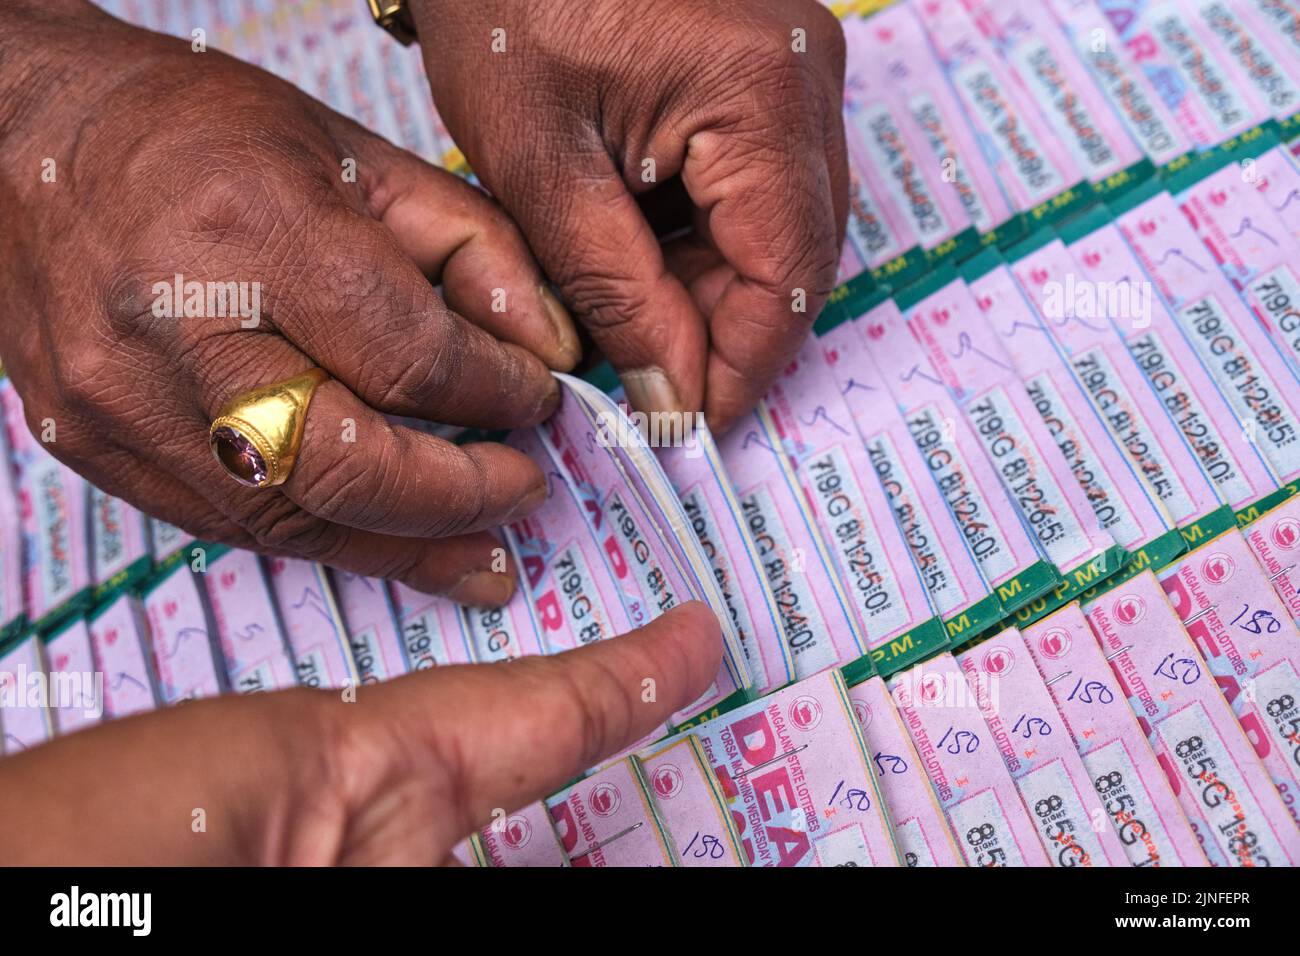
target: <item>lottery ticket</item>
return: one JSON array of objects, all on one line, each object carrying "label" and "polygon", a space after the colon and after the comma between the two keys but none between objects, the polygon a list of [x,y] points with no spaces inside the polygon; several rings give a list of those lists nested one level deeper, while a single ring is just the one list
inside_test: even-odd
[{"label": "lottery ticket", "polygon": [[539,624],[525,590],[521,587],[516,589],[510,601],[503,607],[459,607],[460,625],[473,662],[488,663],[517,659],[524,656],[544,654]]},{"label": "lottery ticket", "polygon": [[1219,270],[1171,195],[1161,191],[1118,217],[1118,225],[1152,279],[1169,302],[1177,325],[1233,408],[1244,429],[1243,439],[1257,445],[1282,479],[1289,482],[1300,475],[1300,434],[1296,411],[1300,406],[1300,374],[1288,365],[1256,318],[1252,316]]},{"label": "lottery ticket", "polygon": [[357,684],[359,680],[346,629],[324,567],[311,561],[291,558],[268,558],[267,563],[268,579],[294,664],[298,683],[314,688],[337,688]]},{"label": "lottery ticket", "polygon": [[186,700],[218,695],[228,689],[228,681],[224,665],[213,637],[215,629],[200,591],[200,586],[187,564],[180,564],[165,572],[144,590],[143,599],[148,621],[153,663],[161,702],[168,706]]},{"label": "lottery ticket", "polygon": [[1047,866],[1051,864],[1038,834],[1038,830],[988,732],[977,700],[952,654],[943,654],[892,677],[888,687],[968,866],[1000,867]]},{"label": "lottery ticket", "polygon": [[156,680],[148,647],[148,627],[143,606],[132,594],[122,593],[93,612],[89,620],[89,632],[96,667],[103,675],[103,706],[106,719],[114,719],[158,708],[159,702],[155,688]]},{"label": "lottery ticket", "polygon": [[1179,329],[1166,303],[1115,225],[1108,222],[1104,210],[1086,216],[1062,234],[1082,278],[1094,289],[1140,313],[1140,320],[1126,323],[1111,321],[1113,332],[1121,338],[1168,416],[1214,484],[1217,493],[1233,509],[1244,509],[1278,490],[1278,478],[1257,443],[1247,442],[1236,414],[1213,378],[1207,374],[1202,360]]},{"label": "lottery ticket", "polygon": [[829,669],[693,729],[726,796],[749,866],[897,866],[901,863],[857,720],[848,699],[844,679],[838,670]]},{"label": "lottery ticket", "polygon": [[[830,555],[787,457],[769,441],[761,409],[739,420],[719,442],[719,453],[735,487],[745,527],[755,542],[764,575],[776,601],[783,635],[793,658],[796,675],[801,679],[833,666],[853,662],[866,655],[865,642]],[[772,663],[764,662],[771,674]]]},{"label": "lottery ticket", "polygon": [[959,409],[893,300],[885,300],[853,322],[885,377],[890,392],[912,438],[987,581],[994,587],[1004,612],[1011,613],[1053,588],[1061,579],[1016,508],[970,423]]},{"label": "lottery ticket", "polygon": [[909,867],[941,867],[965,865],[920,759],[885,685],[884,678],[874,677],[848,689],[849,701],[858,720],[903,863]]},{"label": "lottery ticket", "polygon": [[78,617],[68,621],[45,638],[44,654],[49,684],[49,706],[55,733],[65,735],[98,722],[105,716],[104,695],[104,674],[96,667],[89,631],[85,619]]},{"label": "lottery ticket", "polygon": [[192,536],[172,524],[150,517],[149,522],[151,549],[155,564],[162,565],[169,561],[195,540]]},{"label": "lottery ticket", "polygon": [[[941,270],[898,303],[910,329],[929,358],[931,366],[961,410],[1020,515],[1064,580],[1053,593],[1058,601],[1116,572],[1123,556],[1112,533],[1102,526],[1091,486],[1087,490],[1077,477],[1078,466],[1060,450],[1051,419],[1060,419],[1063,400],[1043,373],[1023,383],[1013,358],[985,320],[981,306],[986,299],[1026,321],[1031,314],[1008,273],[995,271],[981,277],[979,297],[952,270]],[[1059,430],[1071,440],[1079,428]],[[1105,502],[1114,506],[1114,493]]]},{"label": "lottery ticket", "polygon": [[1300,625],[1300,576],[1297,572],[1297,552],[1300,548],[1300,497],[1292,497],[1243,529],[1247,543],[1272,583],[1273,589],[1285,606],[1293,621]]},{"label": "lottery ticket", "polygon": [[1233,529],[1205,544],[1159,576],[1176,614],[1202,655],[1220,690],[1232,707],[1293,818],[1300,824],[1300,633],[1240,530]]},{"label": "lottery ticket", "polygon": [[[1264,195],[1272,212],[1284,223],[1294,242],[1300,242],[1300,164],[1287,146],[1277,146],[1266,151],[1253,160],[1256,186]],[[1294,331],[1296,319],[1289,311],[1285,316],[1287,324],[1284,330],[1289,333]]]},{"label": "lottery ticket", "polygon": [[1122,39],[1132,58],[1145,72],[1187,134],[1198,147],[1209,147],[1239,134],[1268,118],[1268,110],[1257,100],[1250,83],[1204,30],[1191,4],[1166,1],[1150,3],[1139,0],[1097,0]]},{"label": "lottery ticket", "polygon": [[1212,865],[1251,866],[1295,865],[1300,856],[1300,834],[1269,775],[1194,644],[1185,631],[1154,574],[1145,572],[1083,608],[1125,694],[1168,776],[1183,809]]},{"label": "lottery ticket", "polygon": [[668,836],[657,817],[631,757],[626,757],[549,798],[546,802],[562,850],[570,865],[576,867],[645,866],[677,866]]},{"label": "lottery ticket", "polygon": [[[1254,26],[1253,35],[1267,44],[1271,44],[1271,51],[1281,62],[1294,65],[1300,53],[1300,7],[1292,0],[1241,0],[1233,5],[1233,9],[1245,20],[1248,33]],[[1290,75],[1294,78],[1296,73],[1292,70]],[[1294,121],[1290,125],[1294,129]]]},{"label": "lottery ticket", "polygon": [[1046,4],[1026,4],[1017,0],[980,0],[974,4],[976,21],[991,38],[1015,78],[1026,92],[1058,141],[1062,143],[1076,166],[1093,186],[1113,182],[1143,159],[1142,151],[1107,102]]},{"label": "lottery ticket", "polygon": [[980,632],[1002,616],[1002,608],[967,543],[961,527],[945,501],[890,394],[885,379],[853,322],[842,322],[830,329],[820,328],[819,344],[836,386],[852,416],[864,448],[884,490],[930,598],[944,622],[948,639]]},{"label": "lottery ticket", "polygon": [[22,524],[17,505],[18,499],[13,485],[7,441],[4,428],[0,426],[0,642],[21,630],[26,620],[24,599],[23,548]]},{"label": "lottery ticket", "polygon": [[151,568],[148,520],[143,513],[120,499],[111,496],[92,486],[89,506],[91,526],[93,580],[99,593],[105,593],[143,577]]},{"label": "lottery ticket", "polygon": [[471,846],[480,865],[499,867],[562,867],[568,865],[568,858],[553,828],[550,813],[546,805],[538,801],[511,814],[497,817],[491,824],[471,837]]},{"label": "lottery ticket", "polygon": [[446,599],[420,592],[398,582],[389,582],[388,587],[396,617],[400,623],[402,641],[410,670],[420,670],[455,663],[469,663],[474,660],[462,623],[461,611],[456,605]]},{"label": "lottery ticket", "polygon": [[790,648],[782,633],[779,611],[754,539],[746,525],[739,500],[724,469],[720,453],[706,424],[698,422],[691,443],[658,448],[658,457],[666,475],[680,501],[690,529],[711,565],[714,578],[740,642],[755,693],[763,694],[782,687],[794,679],[794,664]]},{"label": "lottery ticket", "polygon": [[402,633],[385,582],[334,569],[331,573],[333,589],[348,635],[349,644],[361,684],[372,684],[405,674],[410,668]]},{"label": "lottery ticket", "polygon": [[955,655],[977,700],[989,734],[1017,786],[1053,865],[1063,867],[1125,866],[1129,863],[1119,837],[1105,813],[1102,802],[1047,688],[1016,628],[1009,628]]},{"label": "lottery ticket", "polygon": [[296,672],[269,587],[257,554],[245,550],[214,548],[209,557],[208,569],[203,578],[231,688],[239,694],[286,688],[297,685]]},{"label": "lottery ticket", "polygon": [[1094,0],[1050,0],[1048,5],[1063,25],[1075,54],[1090,72],[1112,109],[1154,164],[1161,167],[1191,150],[1191,143],[1144,72],[1136,62]]},{"label": "lottery ticket", "polygon": [[25,576],[25,599],[28,617],[42,627],[89,601],[91,581],[89,546],[88,485],[82,477],[52,456],[29,430],[20,397],[9,379],[0,379],[0,405],[3,409],[10,458],[14,471],[22,529]]},{"label": "lottery ticket", "polygon": [[39,637],[33,634],[25,637],[0,654],[0,730],[3,734],[3,745],[0,749],[4,754],[13,754],[33,747],[50,739],[54,732],[45,689],[45,676]]},{"label": "lottery ticket", "polygon": [[1237,3],[1230,0],[1192,0],[1190,5],[1204,33],[1210,35],[1220,55],[1234,63],[1240,75],[1248,81],[1269,115],[1278,120],[1288,119],[1300,109],[1300,87],[1295,69],[1297,46],[1289,48],[1277,42],[1286,35],[1266,21],[1261,23],[1254,15],[1260,9],[1251,3]]},{"label": "lottery ticket", "polygon": [[764,401],[764,423],[771,426],[766,440],[787,452],[829,549],[832,553],[877,672],[887,674],[946,647],[946,635],[925,588],[911,552],[894,517],[891,505],[817,340],[811,338],[769,389]]},{"label": "lottery ticket", "polygon": [[1215,260],[1271,334],[1274,346],[1289,360],[1294,369],[1300,362],[1300,270],[1300,246],[1254,182],[1248,181],[1242,167],[1233,161],[1175,195],[1181,208]]},{"label": "lottery ticket", "polygon": [[964,8],[961,0],[931,0],[913,5],[934,44],[967,115],[992,162],[1000,182],[1007,189],[1017,210],[1026,211],[1044,205],[1082,182],[1085,177],[1047,125],[1038,104],[1033,101],[1011,75],[990,41],[984,36]]},{"label": "lottery ticket", "polygon": [[1117,688],[1116,679],[1078,603],[1072,603],[1028,627],[1023,633],[1024,642],[1069,732],[1130,864],[1145,867],[1206,866],[1208,862],[1168,780],[1123,694]]},{"label": "lottery ticket", "polygon": [[738,834],[720,784],[709,764],[702,745],[692,733],[686,733],[652,753],[634,761],[657,816],[664,828],[675,853],[678,867],[737,867],[745,865]]}]

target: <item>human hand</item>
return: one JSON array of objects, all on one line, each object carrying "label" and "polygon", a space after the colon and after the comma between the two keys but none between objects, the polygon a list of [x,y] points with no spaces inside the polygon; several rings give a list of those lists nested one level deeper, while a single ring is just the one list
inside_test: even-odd
[{"label": "human hand", "polygon": [[[487,427],[525,426],[546,418],[558,398],[548,367],[569,368],[578,356],[577,339],[514,226],[492,201],[470,185],[390,145],[269,74],[220,54],[126,26],[85,3],[16,3],[0,12],[0,299],[0,356],[25,404],[28,423],[52,453],[105,490],[208,540],[307,558],[478,604],[500,604],[510,597],[515,572],[499,573],[498,542],[482,531],[541,504],[546,490],[541,471],[524,456],[500,444],[453,445],[388,421],[381,413]],[[227,398],[299,374],[315,364],[331,374],[310,405],[300,459],[288,482],[278,488],[244,489],[223,472],[208,449],[207,426]],[[201,295],[195,316],[169,294],[177,277],[231,294],[228,303]]]},{"label": "human hand", "polygon": [[[551,657],[530,657],[504,664],[450,666],[423,671],[377,685],[357,688],[352,703],[335,692],[303,689],[188,702],[170,710],[114,721],[0,760],[0,845],[5,865],[448,864],[456,843],[500,816],[545,797],[604,758],[634,744],[702,694],[716,675],[722,649],[716,617],[704,604],[683,604],[638,631]],[[655,700],[643,700],[644,680],[654,680]]]},{"label": "human hand", "polygon": [[[848,177],[842,118],[844,39],[837,20],[815,0],[549,0],[527,4],[474,0],[413,0],[412,7],[437,108],[480,179],[519,223],[542,265],[622,377],[631,403],[643,410],[704,411],[717,431],[753,405],[796,352],[834,284],[847,211]],[[655,228],[692,227],[660,249]]]}]

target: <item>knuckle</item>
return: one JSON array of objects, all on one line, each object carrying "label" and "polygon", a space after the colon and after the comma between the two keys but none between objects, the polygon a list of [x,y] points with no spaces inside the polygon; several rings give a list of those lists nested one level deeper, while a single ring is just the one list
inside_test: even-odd
[{"label": "knuckle", "polygon": [[316,517],[298,508],[285,497],[278,495],[268,497],[274,500],[251,511],[244,521],[244,527],[261,549],[269,552],[291,554],[327,563],[334,559],[346,543],[345,529]]},{"label": "knuckle", "polygon": [[182,199],[180,210],[182,226],[198,236],[222,239],[249,233],[266,231],[279,221],[284,210],[265,170],[256,168],[244,170],[230,165],[223,165],[204,172]]}]

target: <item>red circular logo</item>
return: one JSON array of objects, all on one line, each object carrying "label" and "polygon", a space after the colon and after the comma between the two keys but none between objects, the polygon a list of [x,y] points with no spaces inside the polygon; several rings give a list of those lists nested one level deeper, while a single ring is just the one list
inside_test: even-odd
[{"label": "red circular logo", "polygon": [[805,695],[796,698],[791,704],[789,710],[789,717],[792,723],[801,730],[806,732],[812,730],[819,724],[822,717],[822,707],[816,698]]},{"label": "red circular logo", "polygon": [[1227,581],[1235,571],[1235,563],[1232,558],[1222,552],[1213,552],[1202,563],[1201,568],[1203,576],[1209,581],[1217,584]]},{"label": "red circular logo", "polygon": [[932,703],[941,699],[943,694],[944,684],[943,676],[938,674],[931,674],[924,677],[921,682],[919,689],[919,696],[924,703]]},{"label": "red circular logo", "polygon": [[513,849],[521,849],[527,845],[531,838],[532,832],[532,827],[528,820],[521,816],[512,816],[507,819],[502,834],[502,842]]},{"label": "red circular logo", "polygon": [[679,768],[671,764],[665,764],[655,770],[652,780],[653,787],[657,796],[666,799],[670,799],[682,791],[683,783],[683,776]]},{"label": "red circular logo", "polygon": [[1040,635],[1039,642],[1040,651],[1044,657],[1055,660],[1064,657],[1068,652],[1072,644],[1072,640],[1068,631],[1062,628],[1052,628]]},{"label": "red circular logo", "polygon": [[1279,519],[1273,526],[1270,535],[1275,545],[1279,548],[1285,550],[1293,550],[1300,542],[1300,521],[1289,517]]},{"label": "red circular logo", "polygon": [[1003,647],[994,647],[985,653],[982,660],[982,666],[985,672],[991,675],[997,675],[1009,673],[1014,664],[1015,658],[1013,653],[1010,649]]},{"label": "red circular logo", "polygon": [[861,728],[865,730],[869,726],[873,716],[870,706],[864,702],[856,699],[852,704],[855,715]]},{"label": "red circular logo", "polygon": [[621,804],[621,793],[617,787],[609,783],[599,783],[591,790],[589,802],[593,812],[602,817],[609,817],[617,812]]},{"label": "red circular logo", "polygon": [[1145,615],[1146,608],[1143,599],[1136,595],[1125,595],[1116,600],[1112,609],[1112,613],[1115,619],[1124,625],[1132,625],[1138,623]]}]

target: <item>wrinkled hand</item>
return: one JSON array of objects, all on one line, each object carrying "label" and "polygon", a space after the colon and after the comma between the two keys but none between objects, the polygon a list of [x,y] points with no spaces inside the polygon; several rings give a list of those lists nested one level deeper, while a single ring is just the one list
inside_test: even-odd
[{"label": "wrinkled hand", "polygon": [[[8,865],[351,864],[435,864],[451,862],[451,850],[460,840],[499,817],[545,797],[606,757],[635,743],[703,693],[717,673],[722,646],[716,618],[704,604],[682,605],[636,632],[559,655],[500,664],[437,668],[356,690],[355,702],[344,702],[339,692],[299,690],[190,702],[171,710],[109,723],[0,761],[0,846]],[[654,679],[657,700],[643,701],[642,681]]]},{"label": "wrinkled hand", "polygon": [[[704,410],[717,430],[751,406],[797,350],[834,283],[847,210],[847,164],[841,115],[845,43],[837,20],[813,0],[538,0],[414,0],[413,9],[437,108],[483,183],[516,219],[549,276],[623,377],[630,400],[643,410]],[[655,228],[690,227],[660,250]]]},{"label": "wrinkled hand", "polygon": [[[480,531],[539,505],[546,492],[542,474],[525,456],[498,444],[453,445],[390,422],[381,413],[493,428],[542,421],[558,397],[546,364],[567,369],[578,357],[577,339],[513,224],[482,192],[388,144],[270,75],[220,54],[125,26],[82,3],[25,4],[0,15],[0,167],[0,351],[37,436],[55,426],[49,450],[99,486],[206,539],[308,558],[481,604],[508,599],[514,575],[492,573],[494,539]],[[245,489],[223,473],[207,448],[207,423],[232,395],[298,374],[314,364],[333,375],[310,405],[301,457],[289,481],[278,489]],[[186,282],[243,284],[224,315],[187,316],[164,294],[179,274]]]}]

